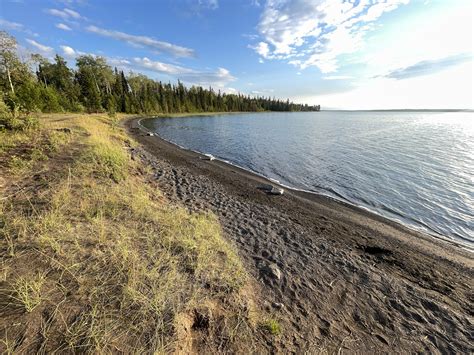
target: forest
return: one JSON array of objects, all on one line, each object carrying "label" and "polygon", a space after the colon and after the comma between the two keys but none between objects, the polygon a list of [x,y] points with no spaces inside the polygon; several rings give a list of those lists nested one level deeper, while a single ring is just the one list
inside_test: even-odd
[{"label": "forest", "polygon": [[38,54],[31,54],[25,59],[18,56],[16,39],[5,31],[0,31],[0,86],[1,90],[0,105],[14,112],[85,112],[89,113],[106,112],[110,114],[121,113],[165,114],[170,113],[269,111],[319,111],[320,107],[293,103],[288,100],[227,93],[197,86],[188,87],[178,80],[175,84],[153,80],[144,75],[112,68],[102,56],[84,55],[76,57],[75,69],[71,68],[63,57],[57,55],[51,61]]}]

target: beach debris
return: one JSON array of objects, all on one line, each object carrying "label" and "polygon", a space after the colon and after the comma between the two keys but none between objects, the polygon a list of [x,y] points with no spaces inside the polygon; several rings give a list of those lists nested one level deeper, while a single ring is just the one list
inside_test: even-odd
[{"label": "beach debris", "polygon": [[284,189],[275,186],[270,184],[263,184],[258,187],[258,189],[265,191],[267,194],[276,195],[283,195],[284,191]]},{"label": "beach debris", "polygon": [[259,186],[258,185],[258,189],[266,191],[271,191],[273,189],[273,185],[269,184],[263,184]]},{"label": "beach debris", "polygon": [[262,262],[259,267],[260,271],[264,276],[268,276],[274,279],[279,280],[281,279],[282,275],[281,271],[275,263]]},{"label": "beach debris", "polygon": [[147,136],[154,136],[154,133],[150,132],[149,133],[148,131]]},{"label": "beach debris", "polygon": [[204,155],[200,158],[203,160],[207,160],[211,161],[215,160],[215,157],[213,155],[209,154],[202,154]]},{"label": "beach debris", "polygon": [[274,309],[281,310],[285,308],[284,304],[282,303],[276,302],[272,302],[272,304],[271,304]]}]

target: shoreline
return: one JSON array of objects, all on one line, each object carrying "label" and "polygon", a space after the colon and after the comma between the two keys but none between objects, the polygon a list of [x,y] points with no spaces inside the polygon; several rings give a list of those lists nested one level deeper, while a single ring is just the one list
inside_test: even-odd
[{"label": "shoreline", "polygon": [[[474,253],[474,246],[468,244],[458,240],[439,234],[434,231],[428,229],[428,227],[419,227],[414,224],[412,225],[405,223],[402,221],[385,216],[371,209],[331,195],[297,188],[286,185],[264,175],[220,158],[215,157],[215,160],[232,168],[242,170],[245,174],[254,175],[255,178],[262,179],[267,183],[283,188],[285,192],[289,191],[295,194],[299,194],[303,198],[311,200],[314,198],[318,199],[327,199],[333,202],[338,203],[348,208],[354,209],[358,212],[364,214],[368,213],[370,217],[381,220],[382,223],[393,225],[397,228],[400,228],[417,234],[422,235],[458,248],[470,253]],[[155,132],[142,125],[141,121],[158,117],[169,118],[191,117],[198,116],[204,116],[224,114],[219,112],[220,113],[177,114],[173,116],[166,115],[162,116],[140,118],[136,120],[137,125],[144,131],[153,133],[155,137],[181,150],[196,154],[203,157],[205,153],[187,148],[164,138]],[[247,112],[232,112],[229,114],[241,114]]]},{"label": "shoreline", "polygon": [[[284,352],[312,351],[316,349],[332,349],[335,353],[345,339],[353,339],[349,349],[356,351],[389,351],[395,348],[411,351],[435,352],[443,348],[448,351],[467,352],[474,351],[469,339],[469,316],[472,312],[470,284],[474,275],[474,262],[472,254],[458,246],[416,231],[355,206],[339,202],[328,197],[294,190],[286,190],[283,196],[269,196],[256,187],[270,181],[243,169],[218,160],[208,161],[200,159],[201,154],[181,148],[156,136],[148,136],[137,123],[142,117],[127,119],[125,125],[129,133],[141,145],[132,152],[132,156],[151,168],[153,180],[169,201],[185,206],[190,212],[212,211],[219,220],[225,235],[237,248],[247,267],[247,271],[257,280],[263,296],[262,302],[270,307],[285,330],[276,345]],[[269,264],[278,269],[276,273],[268,275]]]}]

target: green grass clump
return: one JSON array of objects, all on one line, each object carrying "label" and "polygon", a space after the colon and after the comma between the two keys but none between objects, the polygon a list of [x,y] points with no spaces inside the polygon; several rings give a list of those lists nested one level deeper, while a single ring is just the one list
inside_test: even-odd
[{"label": "green grass clump", "polygon": [[281,334],[282,331],[280,323],[277,320],[273,319],[269,319],[261,323],[261,327],[266,331],[272,335],[276,336]]},{"label": "green grass clump", "polygon": [[50,152],[56,152],[71,140],[71,134],[69,133],[62,132],[60,131],[50,130],[46,138],[45,146],[44,149]]},{"label": "green grass clump", "polygon": [[11,172],[15,174],[20,174],[24,172],[31,167],[31,160],[27,158],[26,159],[22,157],[14,155],[15,156],[12,156],[9,162],[9,167]]},{"label": "green grass clump", "polygon": [[128,158],[126,154],[122,149],[111,144],[99,144],[92,145],[83,157],[84,166],[91,169],[98,176],[106,178],[110,178],[116,182],[123,180],[127,174],[127,164]]}]

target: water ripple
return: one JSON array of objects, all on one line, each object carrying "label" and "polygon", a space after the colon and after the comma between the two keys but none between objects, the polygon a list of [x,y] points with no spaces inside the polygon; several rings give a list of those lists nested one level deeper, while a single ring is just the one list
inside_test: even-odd
[{"label": "water ripple", "polygon": [[471,113],[383,112],[349,112],[327,111],[316,113],[272,113],[146,120],[144,124],[155,130],[165,138],[185,147],[219,156],[235,164],[278,180],[287,185],[310,191],[324,191],[328,194],[341,198],[403,223],[474,245],[474,121]]}]

